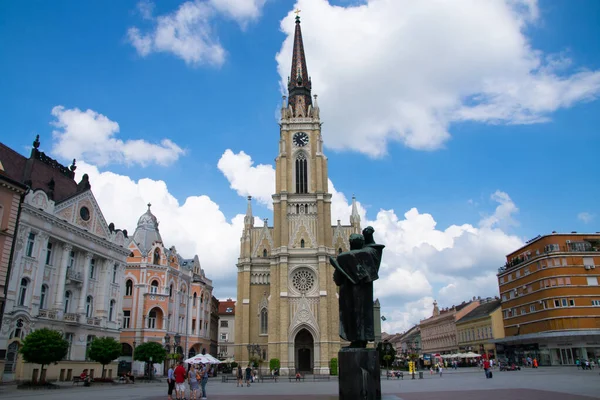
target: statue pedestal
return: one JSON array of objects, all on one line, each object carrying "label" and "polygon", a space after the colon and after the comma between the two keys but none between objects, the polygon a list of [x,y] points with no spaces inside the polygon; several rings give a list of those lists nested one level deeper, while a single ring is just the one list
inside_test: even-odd
[{"label": "statue pedestal", "polygon": [[382,397],[381,393],[380,370],[378,353],[376,349],[364,348],[342,348],[338,354],[339,376],[339,400],[380,400]]}]

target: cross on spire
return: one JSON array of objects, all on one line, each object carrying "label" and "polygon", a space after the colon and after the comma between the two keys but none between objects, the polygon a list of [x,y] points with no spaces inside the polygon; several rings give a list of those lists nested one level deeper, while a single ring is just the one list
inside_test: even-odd
[{"label": "cross on spire", "polygon": [[296,22],[299,22],[300,20],[300,19],[299,15],[301,11],[300,9],[296,9],[294,12],[296,15],[295,20],[296,18]]}]

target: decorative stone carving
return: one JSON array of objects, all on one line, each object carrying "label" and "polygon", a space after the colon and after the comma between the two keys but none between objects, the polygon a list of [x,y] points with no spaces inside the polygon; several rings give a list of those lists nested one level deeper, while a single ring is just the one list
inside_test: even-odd
[{"label": "decorative stone carving", "polygon": [[309,292],[314,287],[316,279],[313,272],[307,268],[300,268],[295,271],[292,276],[292,285],[298,292],[303,293]]},{"label": "decorative stone carving", "polygon": [[318,332],[318,326],[316,316],[318,306],[314,299],[303,296],[292,301],[293,304],[291,308],[292,315],[290,327],[289,332],[293,331],[296,326],[303,324],[308,325]]}]

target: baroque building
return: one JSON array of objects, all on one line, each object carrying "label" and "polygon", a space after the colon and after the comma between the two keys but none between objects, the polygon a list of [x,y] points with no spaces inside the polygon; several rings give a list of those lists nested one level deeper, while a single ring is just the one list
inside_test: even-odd
[{"label": "baroque building", "polygon": [[254,226],[251,198],[249,196],[237,268],[237,307],[235,315],[235,360],[245,366],[251,358],[260,358],[266,361],[275,358],[280,360],[280,374],[285,375],[300,371],[328,374],[330,359],[336,357],[341,345],[339,334],[339,318],[337,288],[333,280],[333,271],[328,257],[349,249],[348,240],[351,233],[361,233],[360,220],[354,198],[350,225],[331,225],[331,194],[328,190],[328,176],[327,159],[323,152],[323,141],[317,96],[312,96],[312,84],[308,73],[302,38],[300,19],[296,17],[291,73],[288,82],[288,98],[284,97],[281,111],[279,144],[276,160],[276,191],[273,195],[273,227],[265,218],[263,226]]},{"label": "baroque building", "polygon": [[[69,380],[86,368],[100,372],[98,363],[86,360],[87,347],[94,337],[107,336],[118,339],[122,316],[121,309],[122,296],[120,290],[127,254],[127,233],[106,222],[92,192],[88,176],[84,174],[79,184],[74,180],[75,162],[68,168],[40,151],[39,135],[34,142],[30,157],[26,158],[0,143],[0,157],[8,177],[27,186],[28,190],[23,200],[11,260],[4,314],[0,331],[0,349],[6,349],[5,380],[26,380],[38,378],[35,364],[24,363],[17,353],[23,338],[34,329],[48,328],[62,332],[69,345],[68,355],[59,364],[47,366],[46,379]],[[107,374],[112,376],[114,366],[109,366]]]},{"label": "baroque building", "polygon": [[[144,374],[144,362],[133,362],[135,346],[150,341],[161,343],[171,353],[176,353],[185,358],[191,357],[204,351],[209,352],[217,344],[211,345],[211,330],[214,323],[211,315],[213,310],[212,299],[212,281],[205,276],[197,255],[190,259],[183,258],[174,246],[166,247],[159,231],[159,223],[149,204],[147,211],[140,216],[134,233],[127,243],[128,255],[124,280],[121,335],[122,350],[121,368],[127,370],[131,367],[133,374]],[[166,373],[166,365],[155,364],[156,374]]]},{"label": "baroque building", "polygon": [[487,359],[497,359],[496,347],[493,340],[504,338],[504,327],[502,318],[500,298],[487,298],[481,300],[481,304],[469,313],[456,322],[459,353],[475,352]]}]

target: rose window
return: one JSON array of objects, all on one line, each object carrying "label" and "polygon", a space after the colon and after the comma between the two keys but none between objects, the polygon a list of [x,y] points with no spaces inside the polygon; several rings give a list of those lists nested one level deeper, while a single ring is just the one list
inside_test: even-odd
[{"label": "rose window", "polygon": [[306,292],[312,289],[314,285],[315,281],[315,277],[311,271],[304,269],[295,272],[292,278],[293,287],[297,290],[302,293]]}]

